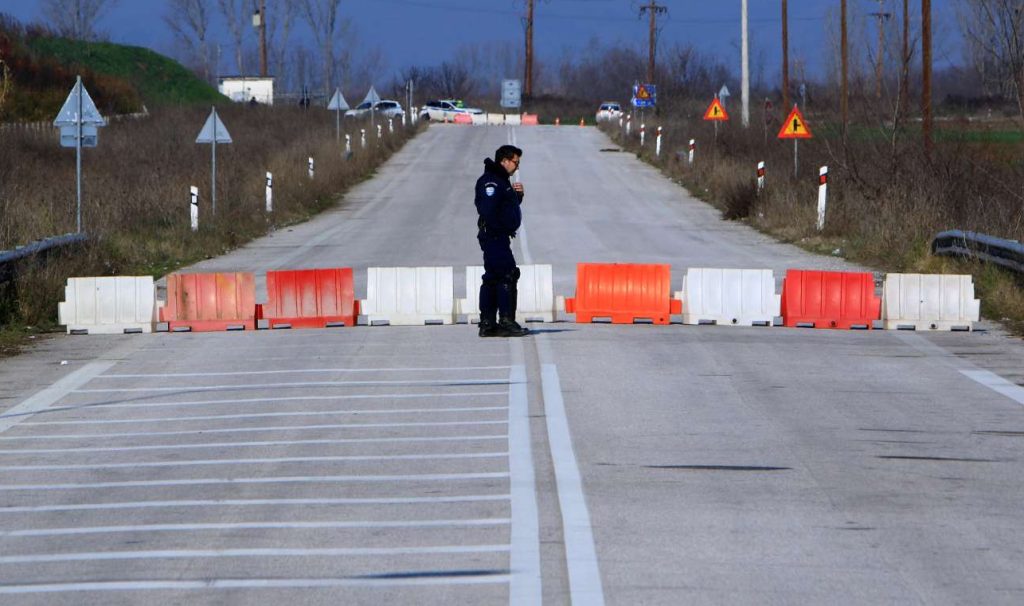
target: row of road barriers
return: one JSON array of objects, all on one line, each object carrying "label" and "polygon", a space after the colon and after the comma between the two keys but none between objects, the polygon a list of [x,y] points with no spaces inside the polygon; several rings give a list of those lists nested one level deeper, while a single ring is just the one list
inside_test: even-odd
[{"label": "row of road barriers", "polygon": [[[980,302],[975,298],[971,275],[887,274],[879,297],[872,273],[788,269],[781,293],[777,294],[773,270],[761,269],[688,268],[681,291],[671,293],[671,267],[666,264],[615,264],[579,263],[574,297],[554,295],[552,265],[522,265],[516,319],[522,322],[555,322],[564,314],[575,314],[576,323],[607,322],[618,324],[668,324],[678,315],[686,325],[775,326],[839,329],[971,330],[980,317]],[[471,266],[465,269],[466,298],[455,298],[453,267],[368,267],[366,299],[356,300],[352,268],[267,271],[267,302],[256,303],[253,273],[170,274],[167,279],[167,302],[157,300],[152,276],[70,278],[59,306],[59,320],[72,334],[101,334],[162,331],[184,332],[356,326],[446,324],[479,322],[478,295],[483,267]]]},{"label": "row of road barriers", "polygon": [[539,125],[539,117],[535,114],[512,114],[482,113],[480,114],[456,114],[453,118],[453,123],[458,124],[496,126],[526,126]]}]

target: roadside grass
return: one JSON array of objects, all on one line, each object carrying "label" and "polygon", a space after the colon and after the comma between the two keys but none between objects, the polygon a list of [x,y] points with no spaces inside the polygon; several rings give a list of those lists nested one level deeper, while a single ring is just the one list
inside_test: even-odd
[{"label": "roadside grass", "polygon": [[[179,268],[227,252],[269,232],[302,221],[334,205],[349,188],[362,181],[419,130],[396,125],[392,135],[385,124],[379,143],[366,121],[347,120],[340,142],[336,141],[333,118],[327,112],[289,107],[254,107],[230,105],[218,111],[234,142],[217,146],[217,210],[214,216],[210,199],[211,147],[193,142],[210,112],[209,107],[157,107],[147,119],[113,123],[101,130],[99,147],[85,150],[83,161],[83,229],[89,236],[88,242],[72,250],[20,261],[13,267],[14,278],[0,285],[0,330],[6,343],[24,343],[25,325],[44,331],[56,328],[56,308],[68,276],[146,275],[163,276]],[[75,151],[59,147],[52,133],[14,131],[0,141],[0,251],[38,239],[75,231]],[[189,186],[200,188],[200,230],[192,233],[189,223]],[[273,213],[265,213],[265,172],[273,173]],[[353,156],[345,160],[344,132],[353,138]],[[367,129],[367,149],[360,148],[360,128]],[[315,159],[315,178],[309,179],[307,158]]]},{"label": "roadside grass", "polygon": [[[716,142],[711,124],[702,121],[703,107],[692,105],[646,117],[647,141],[641,149],[636,126],[628,139],[616,121],[603,127],[620,146],[657,167],[699,198],[719,208],[724,219],[743,221],[779,239],[819,254],[835,255],[889,272],[971,273],[985,317],[1002,322],[1016,335],[1024,335],[1024,278],[995,266],[930,256],[930,239],[945,229],[961,229],[1024,241],[1024,168],[1016,141],[1024,136],[1005,125],[958,124],[942,128],[930,156],[925,154],[917,127],[896,131],[868,124],[852,127],[845,146],[832,119],[809,125],[816,138],[799,143],[799,173],[794,177],[793,143],[776,140],[777,124],[767,137],[759,124],[746,129],[732,123],[721,125]],[[816,228],[818,166],[829,166],[828,204],[825,229],[819,233]],[[766,187],[759,195],[756,190],[755,171],[758,160],[767,162]],[[663,127],[663,154],[655,158],[653,133],[658,125]],[[688,139],[697,139],[697,156],[693,167],[685,160]]]}]

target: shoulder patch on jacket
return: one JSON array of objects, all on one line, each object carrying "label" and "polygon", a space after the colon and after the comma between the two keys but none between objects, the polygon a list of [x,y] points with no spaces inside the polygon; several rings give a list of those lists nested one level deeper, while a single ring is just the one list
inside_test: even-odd
[{"label": "shoulder patch on jacket", "polygon": [[489,197],[493,196],[496,192],[497,183],[489,182],[485,184],[485,194]]}]

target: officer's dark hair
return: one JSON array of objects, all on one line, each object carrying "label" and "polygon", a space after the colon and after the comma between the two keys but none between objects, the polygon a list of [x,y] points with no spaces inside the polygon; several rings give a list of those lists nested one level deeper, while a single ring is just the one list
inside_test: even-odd
[{"label": "officer's dark hair", "polygon": [[494,163],[499,163],[503,160],[507,159],[511,159],[515,157],[520,157],[523,155],[523,151],[518,147],[511,145],[503,145],[496,150],[494,158]]}]

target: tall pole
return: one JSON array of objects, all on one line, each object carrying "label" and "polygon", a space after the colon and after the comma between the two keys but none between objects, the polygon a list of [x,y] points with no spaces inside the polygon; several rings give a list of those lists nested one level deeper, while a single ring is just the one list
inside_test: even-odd
[{"label": "tall pole", "polygon": [[932,69],[932,51],[931,46],[932,42],[931,21],[931,0],[921,0],[922,22],[922,89],[922,119],[924,144],[926,153],[930,155],[932,144],[932,106],[931,91]]},{"label": "tall pole", "polygon": [[880,11],[870,14],[878,20],[878,44],[876,60],[876,98],[880,101],[882,97],[884,61],[884,54],[885,50],[884,43],[884,25],[885,21],[892,17],[892,14],[881,10],[884,6],[885,0],[878,0]]},{"label": "tall pole", "polygon": [[789,111],[790,102],[789,95],[789,74],[788,51],[788,29],[787,0],[782,0],[781,4],[782,36],[782,87],[783,111]]},{"label": "tall pole", "polygon": [[81,76],[77,76],[76,85],[78,96],[78,104],[76,120],[77,137],[76,146],[77,199],[76,226],[77,233],[81,233],[82,229],[82,148],[83,126],[83,88]]},{"label": "tall pole", "polygon": [[667,12],[667,7],[656,4],[655,0],[650,0],[648,5],[640,6],[640,14],[648,13],[649,17],[649,56],[647,74],[647,83],[654,83],[655,79],[656,55],[656,46],[657,38],[656,19],[658,14]]},{"label": "tall pole", "polygon": [[900,93],[898,102],[900,113],[906,111],[908,98],[910,50],[909,45],[909,0],[903,0],[903,28],[901,76]]},{"label": "tall pole", "polygon": [[534,0],[527,0],[526,39],[525,73],[524,82],[524,96],[529,99],[532,95],[533,83],[533,59],[534,55],[533,42],[534,12]]},{"label": "tall pole", "polygon": [[742,123],[743,127],[749,127],[750,120],[749,101],[749,51],[748,28],[748,0],[742,0],[741,5],[742,14],[741,19],[742,36],[741,61],[742,78],[741,85]]},{"label": "tall pole", "polygon": [[259,39],[260,67],[260,73],[261,77],[266,78],[268,74],[267,47],[266,38],[266,0],[260,0],[260,6],[259,10],[260,14]]},{"label": "tall pole", "polygon": [[841,0],[841,89],[840,93],[841,111],[842,137],[845,144],[847,135],[848,125],[848,48],[847,25],[847,0]]}]

